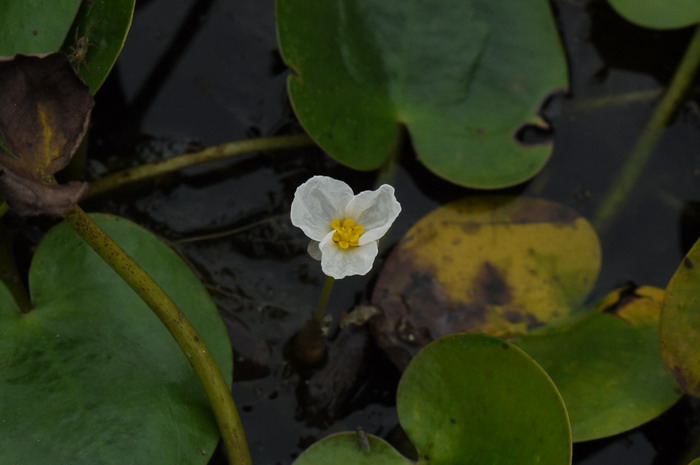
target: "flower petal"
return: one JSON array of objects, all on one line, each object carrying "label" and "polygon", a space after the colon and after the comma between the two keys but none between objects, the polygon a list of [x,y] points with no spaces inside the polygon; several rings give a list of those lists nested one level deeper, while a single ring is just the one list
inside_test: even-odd
[{"label": "flower petal", "polygon": [[359,242],[360,246],[380,239],[388,230],[401,211],[401,207],[394,194],[394,189],[391,185],[384,184],[374,191],[364,191],[355,196],[350,200],[345,209],[345,216],[355,219],[356,223],[364,225],[365,233],[361,236]]},{"label": "flower petal", "polygon": [[320,261],[322,257],[322,254],[319,247],[319,242],[317,241],[311,240],[313,241],[310,241],[307,247],[307,251],[310,256],[314,259],[318,261]]},{"label": "flower petal", "polygon": [[332,234],[328,234],[320,243],[319,246],[322,253],[321,265],[324,273],[336,279],[341,279],[347,276],[367,274],[371,268],[378,251],[377,242],[375,241],[365,245],[345,250],[338,247],[336,243],[332,241]]},{"label": "flower petal", "polygon": [[297,188],[291,207],[291,220],[293,225],[301,228],[308,237],[316,241],[321,241],[331,229],[330,224],[333,219],[340,219],[344,213],[345,207],[353,196],[353,191],[346,183],[326,176],[314,176]]}]

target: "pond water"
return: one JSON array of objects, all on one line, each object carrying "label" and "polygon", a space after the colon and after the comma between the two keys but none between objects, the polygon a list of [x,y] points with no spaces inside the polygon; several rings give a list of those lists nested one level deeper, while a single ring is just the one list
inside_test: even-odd
[{"label": "pond water", "polygon": [[[340,404],[313,409],[300,398],[305,379],[285,361],[284,346],[312,312],[324,280],[319,266],[306,255],[306,238],[287,219],[295,187],[316,173],[346,180],[357,191],[373,187],[376,174],[350,172],[316,149],[248,155],[193,168],[121,190],[86,205],[90,210],[111,211],[140,223],[173,244],[194,267],[215,298],[229,330],[236,356],[234,392],[256,464],[287,464],[312,442],[334,431],[351,431],[360,426],[367,432],[401,442],[393,400],[399,373],[377,349],[370,346],[364,373],[347,375],[352,387],[339,390]],[[286,99],[286,68],[276,48],[273,0],[175,2],[152,0],[140,1],[126,46],[112,75],[98,95],[91,141],[91,173],[96,175],[205,146],[259,136],[302,132]],[[555,0],[553,4],[569,58],[571,93],[552,96],[543,110],[554,132],[526,130],[521,135],[527,141],[553,140],[555,153],[543,172],[530,182],[503,192],[537,196],[559,201],[590,218],[612,184],[654,107],[654,98],[668,81],[689,37],[688,31],[654,33],[627,24],[600,1]],[[665,286],[684,254],[700,234],[700,129],[700,111],[694,98],[686,101],[664,136],[635,190],[603,236],[603,269],[591,301],[626,283]],[[574,464],[674,464],[697,432],[697,404],[684,399],[661,418],[627,434],[575,446]],[[432,208],[475,193],[440,180],[422,167],[408,147],[403,153],[394,184],[404,210],[395,224],[388,247]],[[368,301],[376,273],[337,282],[328,308],[336,324],[341,313]],[[200,236],[227,231],[231,233],[214,239]],[[225,463],[220,451],[211,463]]]}]

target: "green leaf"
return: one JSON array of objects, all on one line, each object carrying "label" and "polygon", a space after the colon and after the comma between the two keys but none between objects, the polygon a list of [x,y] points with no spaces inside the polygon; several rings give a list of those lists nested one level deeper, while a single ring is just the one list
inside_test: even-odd
[{"label": "green leaf", "polygon": [[509,337],[564,322],[578,314],[600,271],[601,249],[597,235],[588,221],[570,208],[547,200],[501,196],[477,196],[450,203],[435,209],[415,224],[406,234],[387,260],[375,287],[371,302],[383,311],[371,321],[374,338],[398,366],[403,368],[419,348],[441,335],[467,331],[482,332],[501,337]]},{"label": "green leaf", "polygon": [[390,445],[383,440],[373,435],[366,435],[366,442],[356,433],[347,432],[331,435],[314,444],[301,454],[293,465],[340,464],[347,465],[410,465],[414,463],[405,458]]},{"label": "green leaf", "polygon": [[82,0],[51,0],[50,6],[43,0],[3,0],[0,4],[0,56],[12,56],[16,54],[27,54],[48,53],[58,51],[63,43],[80,6]]},{"label": "green leaf", "polygon": [[569,464],[571,460],[571,434],[566,410],[557,389],[541,367],[522,351],[513,345],[489,336],[475,334],[443,336],[418,353],[404,373],[398,388],[397,405],[400,423],[426,463],[443,464],[537,464],[542,465]]},{"label": "green leaf", "polygon": [[132,21],[135,0],[92,0],[83,2],[76,16],[75,23],[62,47],[62,51],[67,54],[73,66],[89,87],[90,92],[93,96],[101,86],[114,65],[122,49]]},{"label": "green leaf", "polygon": [[591,440],[613,435],[632,429],[658,416],[674,404],[683,393],[661,361],[658,338],[658,321],[663,291],[655,288],[641,287],[632,294],[627,293],[616,303],[612,312],[594,314],[579,323],[559,332],[539,336],[527,335],[517,344],[536,360],[552,378],[565,401],[570,418],[574,442]]},{"label": "green leaf", "polygon": [[690,250],[668,284],[661,315],[660,334],[662,358],[681,386],[689,395],[700,396],[700,344],[700,265],[700,239]]},{"label": "green leaf", "polygon": [[689,465],[700,465],[700,458],[696,458],[698,459],[693,460]]},{"label": "green leaf", "polygon": [[525,146],[516,140],[516,133],[526,124],[547,125],[536,114],[542,101],[550,92],[567,87],[566,62],[548,2],[544,0],[448,0],[437,2],[414,0],[388,0],[321,2],[302,0],[277,0],[277,22],[279,43],[284,59],[298,74],[289,78],[289,93],[296,115],[310,136],[336,160],[357,170],[376,169],[386,163],[399,144],[402,124],[406,127],[418,156],[430,170],[455,183],[477,188],[498,188],[522,182],[538,172],[551,154],[551,146]]},{"label": "green leaf", "polygon": [[[489,336],[474,334],[458,334],[444,337],[425,347],[412,361],[402,376],[397,395],[399,421],[417,449],[421,464],[448,465],[516,464],[567,465],[571,463],[571,438],[567,414],[561,397],[547,375],[529,356],[512,344]],[[356,434],[348,433],[328,437],[313,445],[298,458],[294,465],[346,464],[351,465],[377,464],[382,465],[404,465],[411,462],[378,438],[370,436],[364,446]]]},{"label": "green leaf", "polygon": [[[20,314],[8,290],[0,286],[0,438],[0,463],[34,465],[53,463],[90,464],[160,463],[189,465],[204,464],[209,460],[218,440],[218,432],[203,389],[184,355],[168,332],[153,313],[128,286],[63,222],[50,231],[41,242],[34,256],[29,275],[33,310],[27,314]],[[175,253],[151,234],[126,220],[106,215],[94,215],[95,220],[113,237],[164,287],[203,336],[229,382],[232,369],[232,356],[226,330],[207,292],[191,271]]]},{"label": "green leaf", "polygon": [[659,29],[673,29],[685,27],[700,23],[700,3],[696,0],[609,0],[610,4],[618,13],[629,21],[644,27]]}]

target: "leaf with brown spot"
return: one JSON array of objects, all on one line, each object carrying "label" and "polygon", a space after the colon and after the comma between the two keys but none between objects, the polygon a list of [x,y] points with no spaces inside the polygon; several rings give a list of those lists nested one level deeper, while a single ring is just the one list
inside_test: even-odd
[{"label": "leaf with brown spot", "polygon": [[65,186],[56,185],[52,175],[67,166],[85,134],[94,102],[86,87],[76,75],[65,57],[59,53],[41,56],[18,55],[10,58],[0,58],[0,136],[6,153],[0,154],[0,188],[5,198],[13,209],[21,215],[36,215],[43,214],[59,216],[85,192],[86,185],[73,183]]},{"label": "leaf with brown spot", "polygon": [[399,367],[404,367],[413,354],[426,343],[443,335],[466,331],[477,331],[503,337],[525,334],[535,329],[565,321],[577,312],[594,283],[600,268],[601,254],[598,238],[590,224],[576,212],[562,205],[541,199],[489,196],[471,198],[445,205],[431,212],[411,228],[386,262],[376,286],[372,301],[382,311],[372,322],[373,331],[379,344]]}]

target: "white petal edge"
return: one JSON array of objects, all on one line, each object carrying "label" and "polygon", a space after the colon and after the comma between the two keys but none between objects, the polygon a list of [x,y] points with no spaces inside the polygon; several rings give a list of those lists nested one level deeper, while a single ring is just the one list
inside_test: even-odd
[{"label": "white petal edge", "polygon": [[310,256],[315,260],[320,261],[322,257],[322,255],[321,251],[319,247],[319,242],[317,241],[312,241],[314,240],[310,241],[307,247],[307,251]]},{"label": "white petal edge", "polygon": [[321,241],[331,229],[330,224],[332,220],[341,218],[348,203],[353,197],[353,191],[346,183],[326,176],[314,176],[297,188],[291,207],[291,221],[294,226],[298,227],[310,238],[316,241]]},{"label": "white petal edge", "polygon": [[371,269],[378,252],[377,241],[347,250],[340,249],[332,239],[331,233],[318,244],[322,254],[321,265],[323,271],[327,275],[337,279],[341,279],[348,276],[367,274]]},{"label": "white petal edge", "polygon": [[358,224],[362,224],[365,228],[365,232],[360,238],[359,242],[360,246],[376,241],[382,237],[389,229],[401,211],[400,203],[395,198],[394,188],[388,184],[384,184],[374,191],[363,191],[352,198],[347,205],[344,212],[346,217],[353,218]]}]

